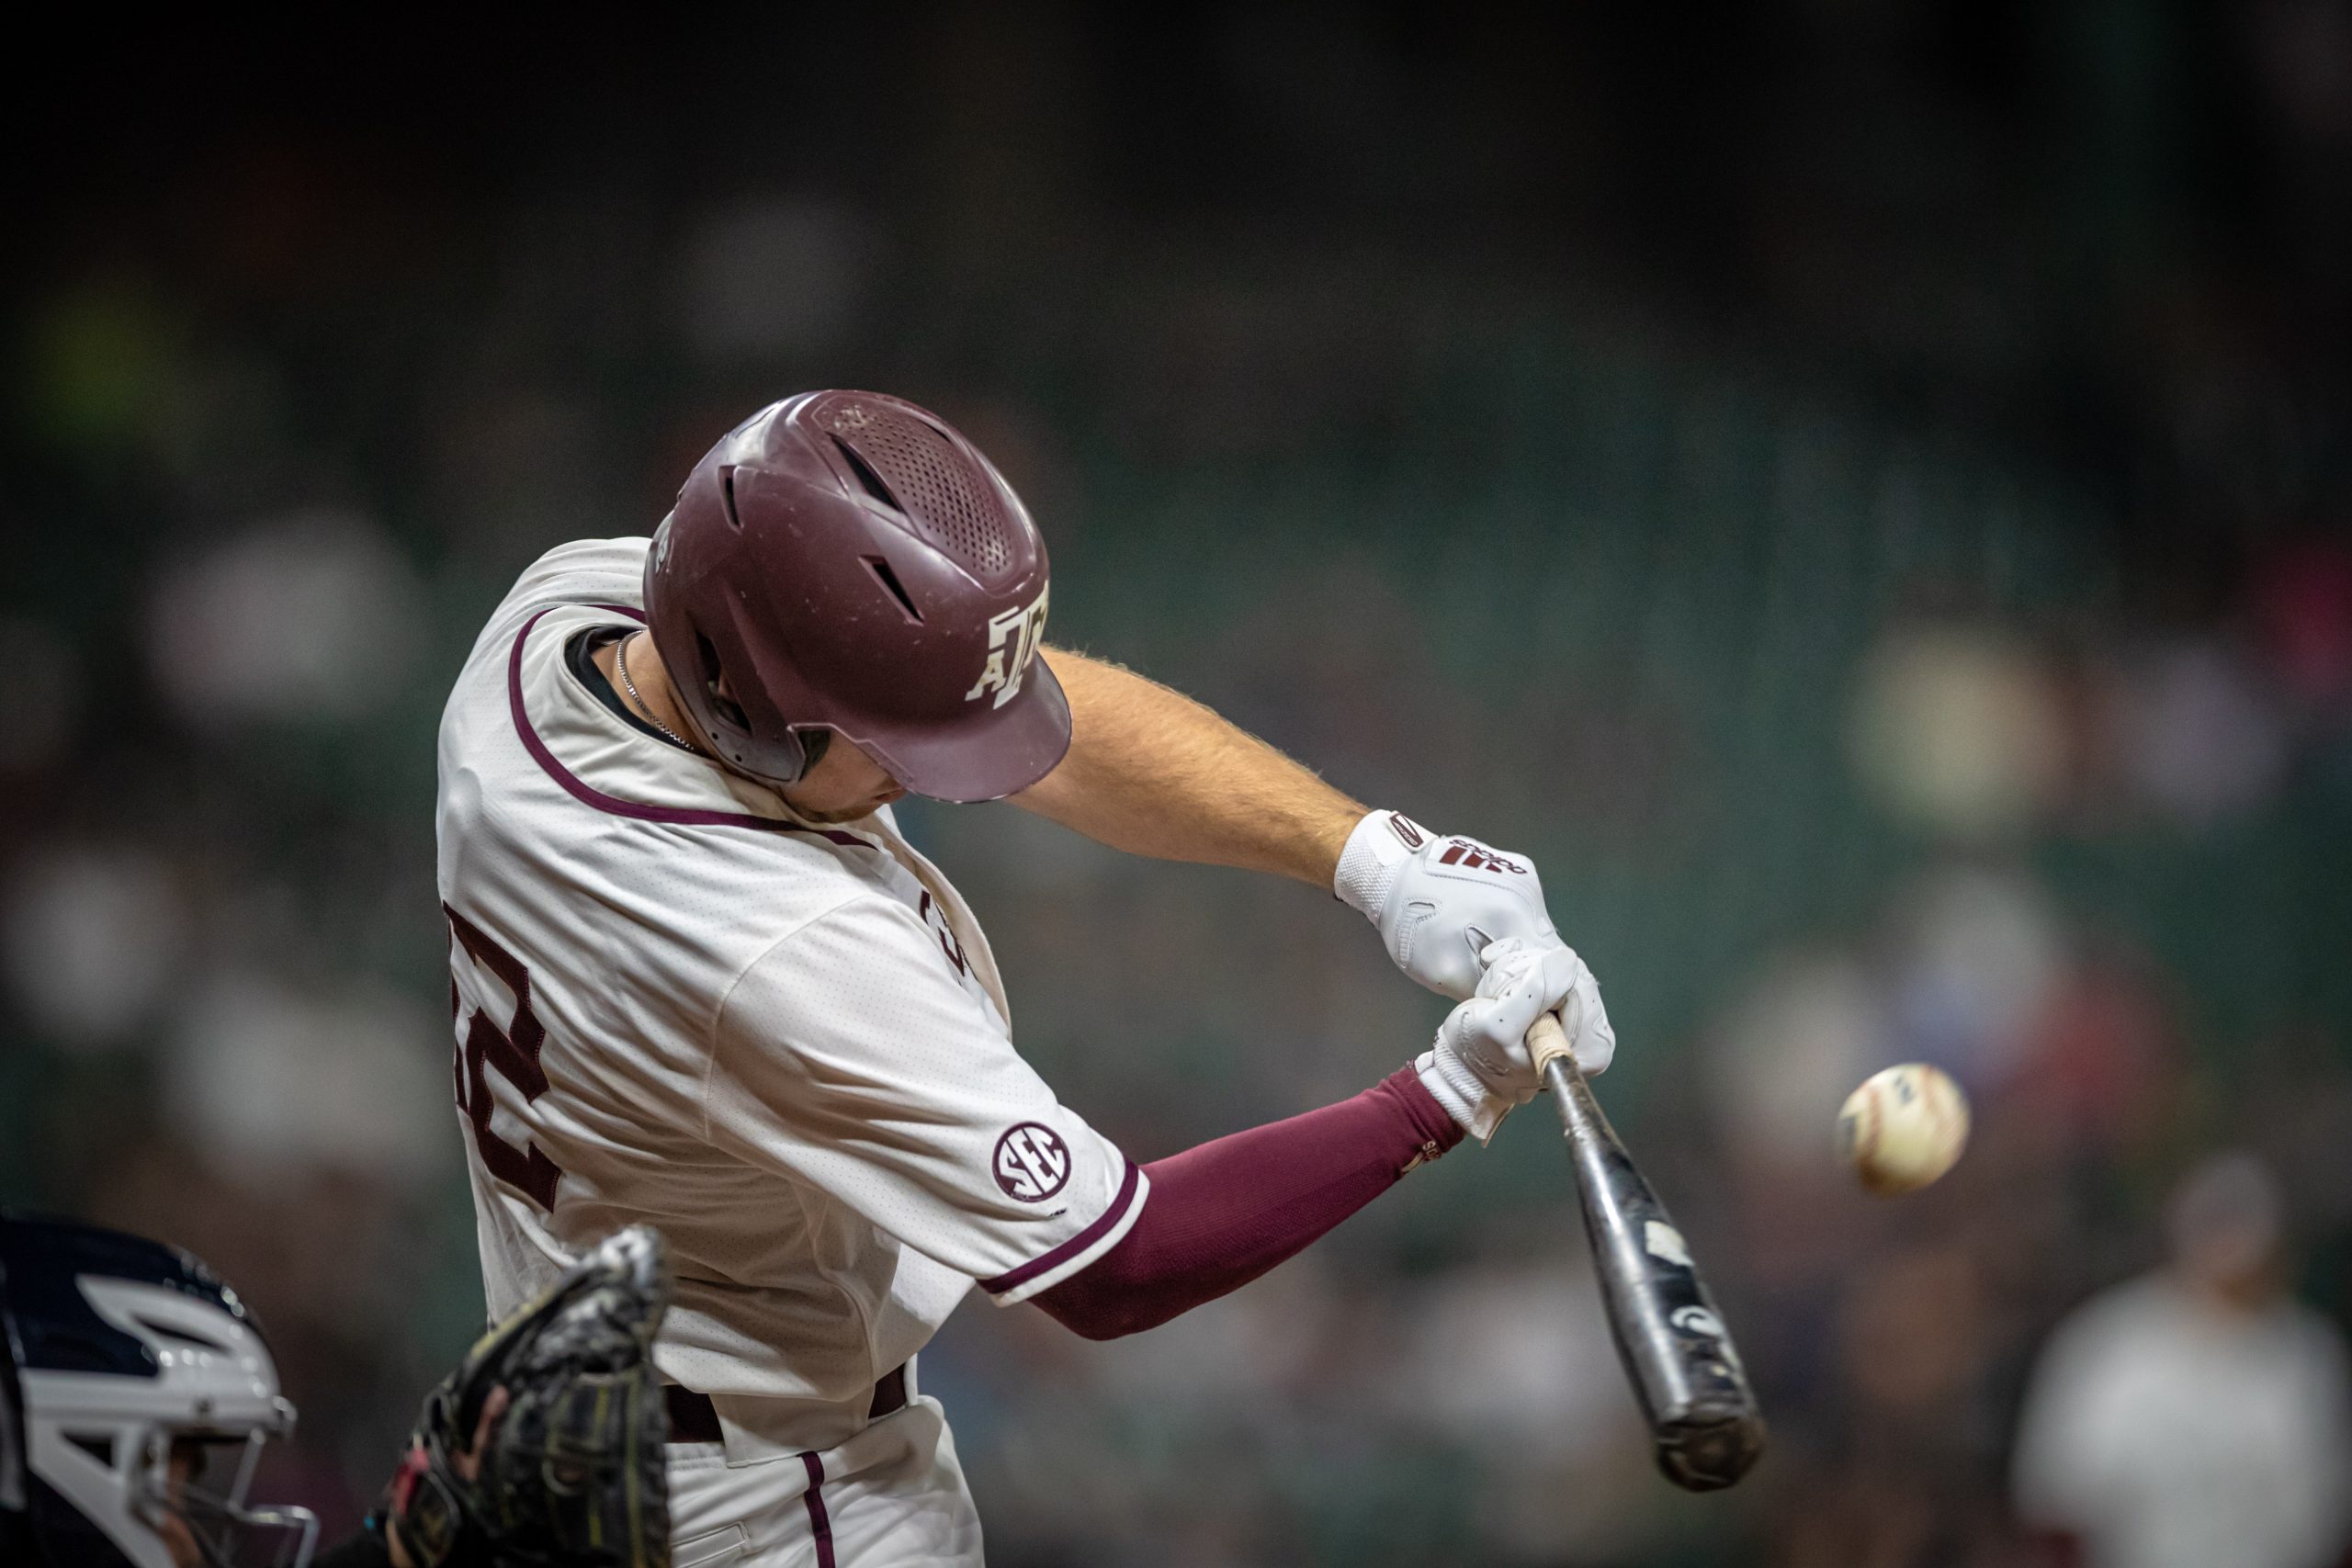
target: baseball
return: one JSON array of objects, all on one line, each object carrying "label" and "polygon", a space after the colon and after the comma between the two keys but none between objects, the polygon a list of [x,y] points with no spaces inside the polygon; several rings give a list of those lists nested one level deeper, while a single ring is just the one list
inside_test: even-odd
[{"label": "baseball", "polygon": [[1838,1120],[1838,1148],[1867,1190],[1883,1194],[1908,1193],[1934,1182],[1954,1166],[1966,1143],[1970,1122],[1969,1108],[1962,1090],[1947,1074],[1930,1065],[1913,1063],[1888,1067],[1871,1076],[1847,1099]]}]

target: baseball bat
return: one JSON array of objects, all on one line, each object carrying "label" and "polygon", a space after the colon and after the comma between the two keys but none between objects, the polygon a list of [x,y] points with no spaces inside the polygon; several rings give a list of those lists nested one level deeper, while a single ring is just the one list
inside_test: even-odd
[{"label": "baseball bat", "polygon": [[1530,1028],[1526,1041],[1541,1078],[1552,1091],[1562,1122],[1613,1340],[1645,1416],[1658,1468],[1669,1481],[1688,1491],[1708,1491],[1732,1486],[1751,1468],[1765,1448],[1766,1427],[1734,1345],[1678,1228],[1604,1116],[1575,1059],[1558,1016],[1546,1012]]}]

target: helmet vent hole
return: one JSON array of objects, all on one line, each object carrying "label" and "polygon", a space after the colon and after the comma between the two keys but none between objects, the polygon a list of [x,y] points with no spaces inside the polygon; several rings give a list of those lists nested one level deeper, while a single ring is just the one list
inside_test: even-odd
[{"label": "helmet vent hole", "polygon": [[1009,566],[1016,525],[1001,483],[982,461],[937,426],[898,409],[843,398],[822,415],[825,431],[844,453],[862,487],[888,501],[931,544],[978,577],[994,577]]},{"label": "helmet vent hole", "polygon": [[228,1348],[216,1339],[143,1316],[138,1320],[143,1327],[159,1337],[204,1349],[219,1352],[225,1351]]},{"label": "helmet vent hole", "polygon": [[728,466],[722,468],[719,472],[723,513],[729,527],[739,532],[743,527],[737,510],[735,492],[735,467]]},{"label": "helmet vent hole", "polygon": [[855,450],[837,435],[832,438],[862,485],[871,497],[896,513],[905,511],[882,479]]},{"label": "helmet vent hole", "polygon": [[923,618],[886,558],[876,555],[868,555],[861,558],[869,570],[896,602],[911,623],[921,625]]},{"label": "helmet vent hole", "polygon": [[115,1446],[112,1435],[107,1433],[90,1433],[69,1432],[62,1434],[65,1440],[95,1460],[102,1466],[110,1470],[114,1467]]}]

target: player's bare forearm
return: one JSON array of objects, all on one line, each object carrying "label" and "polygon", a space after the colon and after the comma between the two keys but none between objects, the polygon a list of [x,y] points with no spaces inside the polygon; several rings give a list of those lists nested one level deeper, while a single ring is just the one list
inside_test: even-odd
[{"label": "player's bare forearm", "polygon": [[1065,689],[1072,710],[1072,740],[1067,758],[1039,784],[1012,797],[1013,803],[1114,848],[1152,858],[1224,865],[1283,874],[1329,890],[1342,846],[1367,809],[1272,747],[1238,728],[1200,703],[1122,667],[1057,648],[1042,654]]}]

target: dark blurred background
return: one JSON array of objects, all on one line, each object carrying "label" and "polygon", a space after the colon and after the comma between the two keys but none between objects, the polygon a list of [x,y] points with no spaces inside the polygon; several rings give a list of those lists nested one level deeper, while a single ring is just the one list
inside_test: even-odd
[{"label": "dark blurred background", "polygon": [[[926,1357],[1001,1563],[1914,1564],[2332,1562],[2347,1492],[2339,1328],[2352,1309],[2352,9],[2325,0],[1782,0],[1740,7],[786,7],[418,26],[130,27],[19,60],[5,268],[0,581],[0,1195],[183,1241],[255,1303],[304,1416],[279,1488],[346,1523],[384,1474],[419,1394],[479,1326],[481,1304],[447,1059],[432,856],[433,731],[451,676],[483,616],[533,556],[560,540],[647,532],[712,439],[788,391],[842,383],[897,391],[939,410],[983,445],[1029,501],[1054,550],[1056,638],[1189,690],[1362,797],[1534,854],[1556,918],[1603,981],[1624,1047],[1602,1094],[1714,1274],[1770,1406],[1776,1450],[1740,1491],[1692,1499],[1648,1467],[1593,1293],[1548,1112],[1529,1111],[1238,1295],[1139,1339],[1081,1344],[1027,1311],[968,1304]],[[1311,892],[1236,874],[1131,863],[1005,808],[909,806],[903,817],[988,924],[1012,987],[1017,1038],[1068,1100],[1141,1158],[1351,1092],[1424,1043],[1442,1004],[1413,991],[1353,914]],[[1838,1101],[1877,1066],[1927,1060],[1973,1097],[1976,1137],[1939,1187],[1866,1200],[1829,1147]],[[2137,1498],[2186,1495],[2237,1545],[2137,1555],[2115,1542]],[[2119,1387],[2179,1386],[2178,1429],[2041,1355],[2052,1329],[2088,1301],[2070,1366],[2107,1352]],[[2174,1336],[2123,1325],[2150,1290],[2188,1302]],[[2210,1155],[2240,1151],[2174,1210],[2165,1197]]]}]

